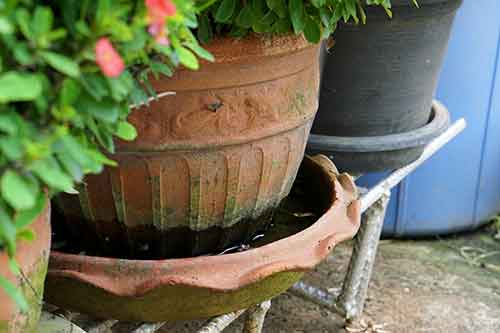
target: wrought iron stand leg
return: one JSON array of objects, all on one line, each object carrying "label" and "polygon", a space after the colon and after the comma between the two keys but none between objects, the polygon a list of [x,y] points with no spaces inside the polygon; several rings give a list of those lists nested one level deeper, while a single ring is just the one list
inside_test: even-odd
[{"label": "wrought iron stand leg", "polygon": [[247,310],[240,310],[235,312],[227,314],[222,315],[218,317],[214,318],[206,323],[203,327],[198,330],[197,333],[220,333],[228,326],[244,313]]},{"label": "wrought iron stand leg", "polygon": [[271,301],[269,300],[247,310],[247,313],[245,323],[243,330],[243,333],[261,333],[266,315],[271,306]]},{"label": "wrought iron stand leg", "polygon": [[354,242],[354,246],[346,277],[337,303],[337,307],[343,314],[347,320],[354,320],[360,317],[362,313],[370,280],[380,238],[387,207],[390,197],[390,192],[386,191],[378,201],[366,210],[364,215],[362,224]]}]

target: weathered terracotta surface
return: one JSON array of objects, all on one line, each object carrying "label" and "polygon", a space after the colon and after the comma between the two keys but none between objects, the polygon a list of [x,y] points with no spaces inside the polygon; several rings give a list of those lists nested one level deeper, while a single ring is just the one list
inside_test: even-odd
[{"label": "weathered terracotta surface", "polygon": [[314,267],[326,257],[339,242],[352,238],[358,229],[360,221],[359,203],[355,186],[350,176],[343,174],[338,176],[332,163],[324,156],[304,160],[304,171],[307,178],[308,190],[323,210],[323,215],[312,226],[294,235],[261,247],[238,253],[216,256],[206,256],[184,259],[154,260],[128,260],[74,255],[52,252],[46,288],[47,300],[56,305],[101,317],[109,317],[124,320],[154,321],[208,317],[248,307],[285,291],[302,276],[303,272]]},{"label": "weathered terracotta surface", "polygon": [[16,259],[22,272],[28,281],[22,278],[14,276],[8,267],[8,257],[4,252],[0,252],[0,274],[19,287],[29,305],[29,311],[26,313],[21,313],[18,307],[4,291],[0,288],[0,333],[36,333],[36,325],[40,316],[44,286],[44,280],[46,275],[50,248],[51,233],[50,224],[50,205],[45,210],[30,227],[36,235],[36,239],[31,242],[21,241],[18,245]]},{"label": "weathered terracotta surface", "polygon": [[317,109],[317,98],[319,86],[318,47],[307,43],[302,37],[253,37],[243,39],[223,39],[215,41],[209,48],[217,59],[214,63],[203,63],[199,71],[178,70],[173,78],[162,78],[152,83],[159,94],[167,92],[171,94],[133,112],[129,119],[137,128],[140,136],[133,142],[119,142],[117,152],[111,157],[119,162],[119,167],[106,169],[102,174],[88,177],[78,196],[65,196],[60,203],[78,238],[85,239],[86,244],[100,244],[100,252],[108,255],[147,258],[183,257],[216,251],[249,236],[269,220],[272,211],[288,193],[295,178],[305,147],[311,124]]}]

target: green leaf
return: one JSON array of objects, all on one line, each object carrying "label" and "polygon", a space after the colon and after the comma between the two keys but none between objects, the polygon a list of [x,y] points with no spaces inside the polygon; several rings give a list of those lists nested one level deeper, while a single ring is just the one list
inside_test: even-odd
[{"label": "green leaf", "polygon": [[107,78],[108,84],[110,88],[111,94],[113,99],[119,102],[122,101],[130,95],[130,91],[133,89],[134,85],[133,79],[128,71],[124,71],[119,77],[113,78]]},{"label": "green leaf", "polygon": [[8,72],[0,76],[0,104],[4,103],[22,101],[30,101],[34,100],[42,94],[42,83],[37,75],[29,74],[23,74],[16,72]]},{"label": "green leaf", "polygon": [[34,58],[31,52],[28,47],[28,44],[23,42],[18,42],[20,43],[16,43],[12,50],[15,59],[22,65],[26,66],[30,65],[34,63]]},{"label": "green leaf", "polygon": [[134,87],[132,91],[130,96],[131,104],[136,105],[148,104],[147,103],[149,97],[144,90],[144,89],[134,82]]},{"label": "green leaf", "polygon": [[14,30],[14,28],[8,18],[3,16],[1,17],[0,18],[0,34],[11,34]]},{"label": "green leaf", "polygon": [[21,310],[21,311],[26,312],[28,311],[28,305],[24,297],[18,288],[8,280],[1,275],[0,276],[0,288],[2,288],[14,301]]},{"label": "green leaf", "polygon": [[33,231],[29,229],[26,229],[18,231],[17,235],[17,239],[22,240],[24,240],[30,242],[34,240],[35,240],[36,237]]},{"label": "green leaf", "polygon": [[0,196],[0,243],[3,243],[6,247],[9,256],[14,256],[16,249],[16,234],[17,230],[14,226],[7,208]]},{"label": "green leaf", "polygon": [[[29,225],[42,213],[45,208],[47,204],[47,199],[46,195],[42,192],[40,192],[36,201],[36,203],[32,209],[27,210],[19,212],[16,216],[14,220],[14,224],[18,230],[25,228]],[[19,238],[19,232],[18,235]]]},{"label": "green leaf", "polygon": [[69,191],[73,189],[73,183],[71,178],[65,173],[61,169],[58,162],[52,157],[47,159],[42,160],[38,160],[33,163],[30,168],[36,175],[48,185],[54,189],[60,191]]},{"label": "green leaf", "polygon": [[[77,182],[78,182],[82,181],[83,177],[83,175],[82,166],[78,163],[68,154],[63,153],[59,153],[57,156],[58,161],[59,161],[66,172]],[[93,165],[86,171],[90,172],[94,171],[94,167]],[[82,154],[86,154],[83,151]]]},{"label": "green leaf", "polygon": [[279,19],[273,26],[273,28],[275,33],[284,34],[290,31],[291,27],[291,24],[289,20],[287,19]]},{"label": "green leaf", "polygon": [[100,101],[102,98],[108,94],[108,88],[107,83],[104,77],[100,75],[93,73],[84,73],[81,78],[81,82],[86,91],[96,100]]},{"label": "green leaf", "polygon": [[272,10],[281,18],[285,18],[287,15],[287,9],[285,0],[266,0],[267,6]]},{"label": "green leaf", "polygon": [[223,23],[225,23],[229,21],[229,20],[233,15],[235,11],[237,3],[237,0],[222,0],[222,1],[216,13],[215,18],[216,22]]},{"label": "green leaf", "polygon": [[30,14],[26,8],[19,8],[17,11],[16,9],[15,18],[18,26],[23,34],[28,40],[32,40],[33,38],[32,32],[30,26],[31,19],[31,15]]},{"label": "green leaf", "polygon": [[305,24],[304,13],[303,0],[290,0],[289,4],[289,8],[290,16],[294,30],[295,34],[298,34],[303,31]]},{"label": "green leaf", "polygon": [[187,44],[187,46],[201,58],[202,58],[208,61],[213,62],[215,59],[213,55],[209,52],[203,48],[197,43],[195,42],[192,42]]},{"label": "green leaf", "polygon": [[320,43],[322,34],[320,25],[310,17],[307,17],[304,29],[304,35],[309,42],[314,43]]},{"label": "green leaf", "polygon": [[53,15],[52,11],[49,7],[37,6],[34,13],[33,17],[32,28],[37,37],[40,37],[48,33],[52,29],[53,19]]},{"label": "green leaf", "polygon": [[167,63],[157,62],[152,62],[150,65],[151,70],[156,79],[157,77],[158,79],[158,74],[162,74],[166,76],[171,77],[173,74],[173,72],[169,65],[165,64]]},{"label": "green leaf", "polygon": [[41,51],[40,55],[48,64],[58,71],[71,77],[78,77],[80,74],[80,70],[78,64],[71,59],[63,55],[47,51]]},{"label": "green leaf", "polygon": [[2,131],[8,134],[12,135],[16,135],[18,130],[17,122],[16,121],[15,114],[13,113],[0,113],[0,131]]},{"label": "green leaf", "polygon": [[[86,125],[100,144],[104,147],[110,152],[114,152],[114,144],[113,139],[111,133],[110,134],[102,123],[98,126],[93,117],[86,120]],[[89,155],[91,152],[90,150]]]},{"label": "green leaf", "polygon": [[253,13],[252,6],[248,3],[240,12],[236,19],[236,22],[235,22],[238,26],[243,28],[247,28],[247,29],[251,27],[255,19]]},{"label": "green leaf", "polygon": [[74,80],[72,79],[65,79],[62,84],[60,94],[60,103],[63,105],[72,105],[77,99],[80,94],[80,87],[78,83]]},{"label": "green leaf", "polygon": [[118,123],[116,132],[116,136],[117,136],[122,139],[127,141],[131,141],[135,139],[137,136],[137,132],[134,126],[127,122],[123,121],[122,121]]},{"label": "green leaf", "polygon": [[202,14],[199,18],[199,27],[197,32],[197,36],[199,40],[202,44],[205,44],[209,42],[213,37],[213,33],[209,17],[207,14]]},{"label": "green leaf", "polygon": [[78,164],[85,167],[91,163],[90,158],[84,153],[86,149],[76,138],[70,135],[66,135],[61,137],[60,141],[65,150],[65,152],[71,156]]},{"label": "green leaf", "polygon": [[12,170],[7,170],[2,176],[0,183],[1,192],[5,201],[17,210],[26,210],[34,207],[39,191],[37,184],[31,183]]},{"label": "green leaf", "polygon": [[19,267],[17,263],[13,258],[9,258],[8,263],[9,268],[12,273],[17,276],[19,276],[21,272]]},{"label": "green leaf", "polygon": [[176,48],[177,55],[178,53],[180,63],[182,64],[189,69],[195,70],[199,69],[199,65],[198,61],[196,57],[192,52],[185,48],[181,46],[180,46]]},{"label": "green leaf", "polygon": [[24,150],[20,139],[16,137],[0,137],[0,150],[8,159],[12,161],[19,160],[22,158]]},{"label": "green leaf", "polygon": [[118,164],[114,161],[110,159],[100,152],[96,150],[91,150],[93,151],[89,151],[89,155],[91,155],[96,161],[97,162],[104,165],[116,167]]},{"label": "green leaf", "polygon": [[110,99],[104,99],[100,101],[95,101],[91,96],[85,95],[87,96],[81,96],[77,104],[77,108],[80,112],[84,112],[90,114],[97,119],[106,122],[113,123],[117,121],[119,117],[120,111],[119,105],[114,101]]}]

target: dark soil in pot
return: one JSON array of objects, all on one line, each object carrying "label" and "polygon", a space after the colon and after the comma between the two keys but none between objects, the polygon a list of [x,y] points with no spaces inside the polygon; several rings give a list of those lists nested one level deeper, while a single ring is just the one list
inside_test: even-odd
[{"label": "dark soil in pot", "polygon": [[367,10],[367,25],[340,24],[334,36],[335,45],[325,57],[321,83],[320,108],[312,129],[312,134],[346,137],[381,136],[391,134],[402,133],[420,128],[427,124],[430,118],[431,105],[444,55],[446,51],[452,24],[457,9],[463,1],[459,0],[418,0],[420,8],[415,8],[410,0],[393,1],[393,18],[389,19],[383,9],[371,6]]},{"label": "dark soil in pot", "polygon": [[169,92],[165,97],[133,112],[128,120],[138,128],[138,137],[133,143],[119,142],[116,154],[110,156],[120,164],[117,168],[108,168],[101,175],[87,177],[77,196],[63,195],[58,202],[68,222],[67,226],[74,241],[80,241],[85,249],[95,247],[110,256],[147,257],[185,257],[225,249],[228,245],[250,239],[255,232],[269,222],[273,211],[289,192],[302,159],[310,129],[318,105],[317,96],[319,89],[318,46],[309,44],[302,36],[282,36],[268,37],[251,36],[243,39],[222,39],[214,41],[208,48],[216,57],[215,63],[203,63],[199,71],[178,70],[173,78],[163,78],[152,82],[158,94]]}]

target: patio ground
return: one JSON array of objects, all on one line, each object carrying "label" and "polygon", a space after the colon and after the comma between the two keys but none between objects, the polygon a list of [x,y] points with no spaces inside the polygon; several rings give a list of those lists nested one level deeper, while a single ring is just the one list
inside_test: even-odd
[{"label": "patio ground", "polygon": [[[373,277],[370,287],[362,325],[353,325],[346,328],[342,318],[313,304],[286,293],[274,299],[272,307],[268,314],[264,328],[264,333],[287,332],[400,333],[433,332],[456,333],[500,333],[500,223],[498,227],[489,226],[475,233],[423,240],[383,240],[380,245]],[[305,281],[326,289],[339,288],[348,264],[351,250],[350,243],[337,248],[329,258],[314,271],[306,275]],[[159,332],[192,333],[202,325],[203,321],[166,324]],[[112,332],[129,332],[138,325],[122,323],[113,328]],[[242,322],[241,318],[226,329],[225,333],[241,333]]]},{"label": "patio ground", "polygon": [[[492,227],[488,227],[478,232],[448,237],[443,239],[422,240],[416,241],[386,240],[381,243],[365,310],[364,322],[366,326],[375,325],[377,329],[357,331],[355,326],[351,326],[351,332],[437,332],[459,333],[463,332],[486,333],[500,332],[500,255],[494,251],[500,251],[500,241],[494,238],[494,231]],[[264,332],[348,332],[341,318],[312,304],[288,294],[284,294],[276,298],[265,322]],[[339,288],[348,263],[351,247],[347,244],[336,249],[326,262],[305,277],[305,281],[327,288]],[[192,332],[201,324],[191,322],[165,326],[160,332]],[[240,320],[225,331],[232,333],[240,332],[242,320]]]}]

